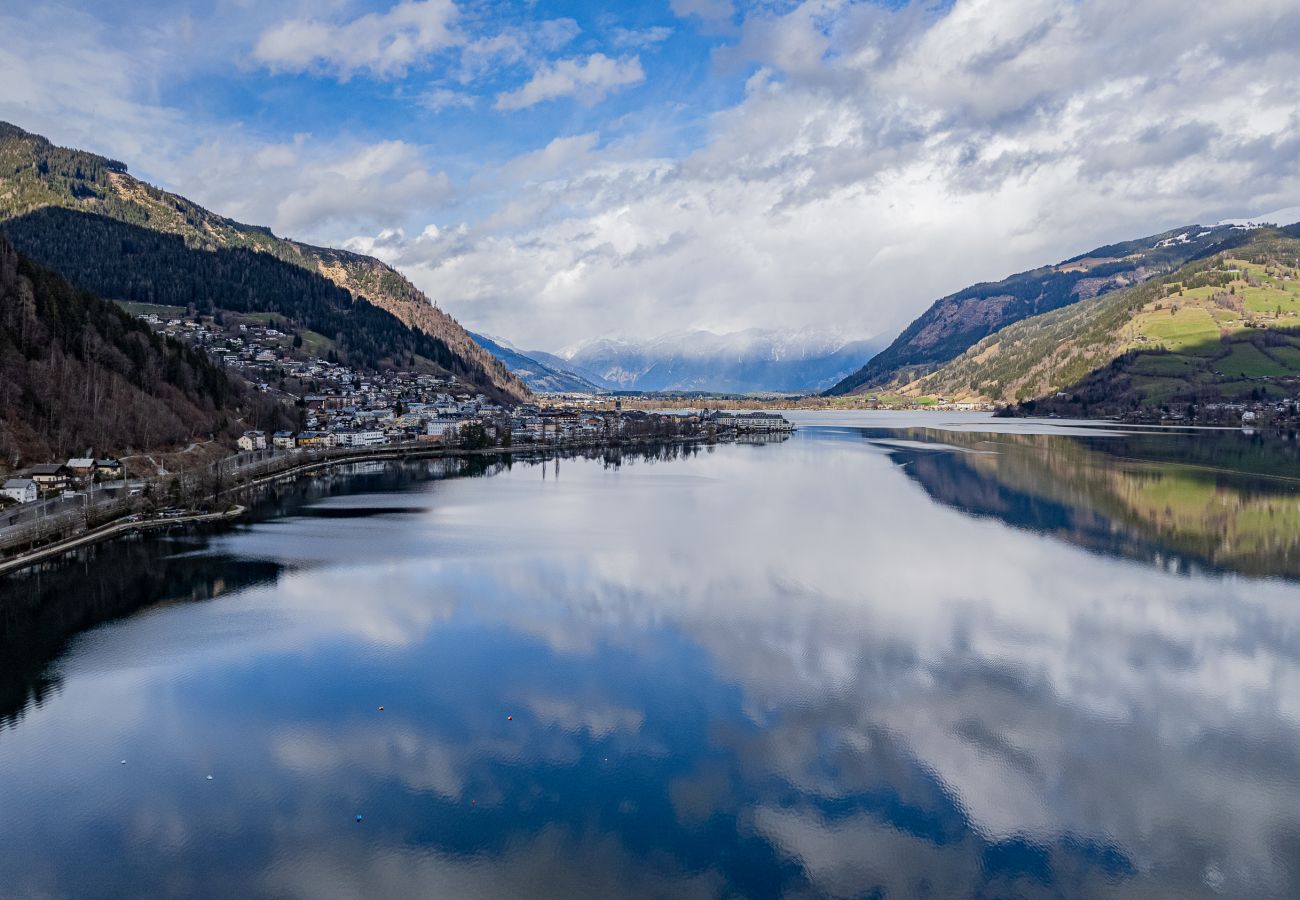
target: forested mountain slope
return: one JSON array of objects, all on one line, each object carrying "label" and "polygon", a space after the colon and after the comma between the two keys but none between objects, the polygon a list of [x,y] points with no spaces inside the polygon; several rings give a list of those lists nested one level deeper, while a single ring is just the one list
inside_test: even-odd
[{"label": "forested mountain slope", "polygon": [[519,398],[528,392],[521,382],[399,273],[373,257],[276,238],[269,229],[238,223],[131,177],[123,163],[77,150],[61,148],[7,123],[0,123],[0,225],[20,249],[79,283],[113,299],[142,299],[169,304],[277,312],[335,340],[358,355],[358,364],[404,363],[416,354],[495,393]]},{"label": "forested mountain slope", "polygon": [[72,285],[61,276],[27,259],[0,235],[0,469],[83,453],[88,446],[104,452],[162,447],[218,430],[238,390],[206,357],[157,334],[116,306]]},{"label": "forested mountain slope", "polygon": [[1020,273],[998,282],[977,284],[937,301],[903,331],[893,343],[858,370],[827,391],[828,396],[878,390],[914,380],[958,356],[981,339],[1014,322],[1135,285],[1178,268],[1188,261],[1227,248],[1243,240],[1242,232],[1229,226],[1189,226],[1149,237],[1101,247],[1058,264]]}]

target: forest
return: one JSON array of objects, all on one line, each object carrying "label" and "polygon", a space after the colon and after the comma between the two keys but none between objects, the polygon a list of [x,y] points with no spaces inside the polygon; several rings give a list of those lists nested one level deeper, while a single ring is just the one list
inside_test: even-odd
[{"label": "forest", "polygon": [[76,287],[61,276],[30,260],[0,235],[0,468],[58,459],[93,448],[102,453],[171,445],[224,428],[242,389],[202,355],[157,334],[112,303]]}]

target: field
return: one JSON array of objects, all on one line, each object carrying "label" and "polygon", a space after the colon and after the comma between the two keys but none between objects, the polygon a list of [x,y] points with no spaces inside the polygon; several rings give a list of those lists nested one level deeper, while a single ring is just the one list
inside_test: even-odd
[{"label": "field", "polygon": [[1235,343],[1228,354],[1214,361],[1215,372],[1227,377],[1241,377],[1252,378],[1283,377],[1294,374],[1290,369],[1266,355],[1252,344],[1244,343]]},{"label": "field", "polygon": [[1144,312],[1134,319],[1133,330],[1170,350],[1180,351],[1217,342],[1220,335],[1220,326],[1211,315],[1210,311],[1200,306],[1184,306],[1175,311],[1159,309]]}]

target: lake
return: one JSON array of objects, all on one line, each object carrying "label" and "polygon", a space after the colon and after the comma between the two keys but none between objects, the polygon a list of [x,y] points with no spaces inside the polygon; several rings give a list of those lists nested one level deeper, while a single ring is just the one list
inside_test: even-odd
[{"label": "lake", "polygon": [[1177,432],[936,413],[800,413],[790,440],[572,458],[373,463],[262,490],[244,524],[116,541],[0,583],[0,896],[423,897],[972,897],[1037,896],[1292,897],[1300,895],[1300,464],[1296,440],[1232,431]]}]

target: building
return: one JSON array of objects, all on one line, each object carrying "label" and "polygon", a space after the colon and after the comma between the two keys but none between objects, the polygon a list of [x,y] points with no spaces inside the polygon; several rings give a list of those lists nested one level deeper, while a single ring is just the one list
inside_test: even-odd
[{"label": "building", "polygon": [[334,434],[335,441],[338,446],[354,448],[380,446],[389,442],[383,430],[373,429],[365,429],[363,430],[341,431]]},{"label": "building", "polygon": [[69,476],[66,466],[55,463],[34,466],[31,471],[31,478],[37,485],[41,493],[45,494],[59,492],[66,489],[69,484]]},{"label": "building", "polygon": [[462,422],[460,419],[441,416],[426,420],[426,435],[443,439],[454,434]]},{"label": "building", "polygon": [[266,434],[261,431],[248,431],[243,433],[238,440],[237,444],[240,450],[248,451],[261,450],[266,449],[267,445]]},{"label": "building", "polygon": [[272,442],[273,446],[278,449],[294,449],[297,445],[296,440],[293,433],[286,431],[280,431],[273,434]]},{"label": "building", "polygon": [[97,459],[95,463],[95,471],[97,476],[102,480],[119,480],[123,477],[124,470],[120,461],[108,458]]},{"label": "building", "polygon": [[31,479],[8,479],[0,490],[0,494],[19,503],[28,503],[33,502],[39,497],[39,489],[36,482]]},{"label": "building", "polygon": [[92,481],[95,473],[95,460],[91,458],[70,458],[65,465],[70,478],[82,484],[87,484]]}]

